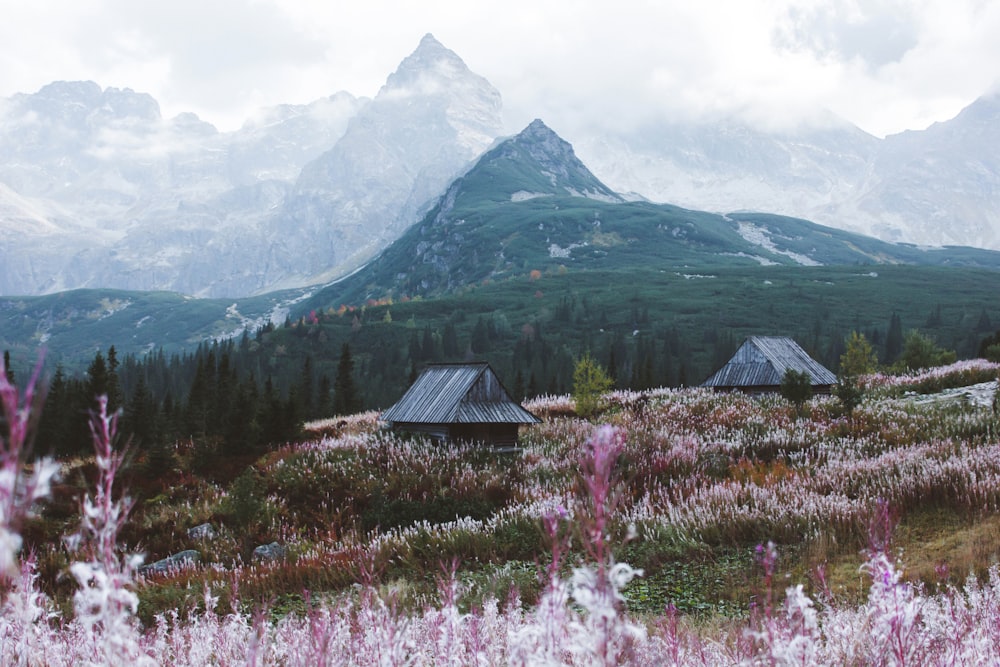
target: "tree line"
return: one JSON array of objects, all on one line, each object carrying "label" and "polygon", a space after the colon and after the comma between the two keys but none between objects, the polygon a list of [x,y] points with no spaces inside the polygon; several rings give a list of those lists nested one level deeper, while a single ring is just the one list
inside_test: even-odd
[{"label": "tree line", "polygon": [[36,438],[40,447],[62,458],[90,452],[89,418],[97,396],[108,395],[109,409],[120,413],[119,432],[128,436],[131,445],[154,470],[165,461],[178,441],[190,443],[208,463],[212,458],[260,455],[269,445],[297,439],[303,421],[338,413],[345,414],[362,409],[354,378],[354,365],[349,344],[343,343],[333,379],[327,373],[315,373],[312,358],[306,355],[295,382],[279,388],[272,373],[261,373],[249,352],[248,338],[241,340],[201,344],[194,352],[167,357],[162,351],[141,358],[130,356],[120,360],[113,344],[106,352],[98,351],[82,376],[68,376],[59,365],[47,385]]},{"label": "tree line", "polygon": [[[573,390],[575,366],[585,353],[605,370],[612,387],[638,389],[662,386],[675,387],[697,384],[727,361],[749,332],[707,327],[699,333],[670,322],[653,321],[647,307],[633,303],[629,311],[612,311],[569,296],[559,300],[548,319],[537,318],[514,326],[500,309],[471,316],[455,309],[417,325],[412,319],[395,320],[388,306],[331,314],[311,314],[277,327],[272,323],[234,339],[200,344],[191,352],[168,355],[161,350],[120,359],[113,346],[95,354],[84,374],[70,375],[58,366],[51,375],[38,432],[40,446],[62,457],[90,451],[87,417],[97,395],[108,394],[112,409],[121,409],[122,433],[131,435],[133,446],[154,462],[165,457],[179,440],[203,450],[206,459],[259,454],[271,444],[296,439],[302,422],[365,409],[383,409],[395,402],[427,363],[488,360],[516,400],[543,394],[565,394]],[[954,357],[954,353],[940,349],[928,335],[903,330],[901,316],[892,312],[885,329],[871,328],[863,333],[883,365],[918,365]],[[830,332],[811,340],[797,339],[813,357],[836,372],[845,349],[845,335]],[[1000,350],[1000,331],[983,348]],[[992,325],[984,313],[977,331]]]}]

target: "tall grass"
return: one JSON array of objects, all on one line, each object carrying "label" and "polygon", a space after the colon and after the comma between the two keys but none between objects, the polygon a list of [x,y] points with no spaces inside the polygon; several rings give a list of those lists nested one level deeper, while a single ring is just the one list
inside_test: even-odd
[{"label": "tall grass", "polygon": [[[780,399],[759,400],[694,390],[610,395],[603,427],[573,418],[560,399],[544,399],[555,416],[527,432],[521,459],[497,460],[467,447],[441,447],[377,434],[369,419],[323,426],[319,440],[275,452],[257,464],[291,555],[284,561],[262,563],[216,562],[144,580],[136,574],[138,559],[121,546],[120,536],[132,506],[120,486],[122,454],[115,446],[116,419],[101,401],[93,417],[96,476],[80,504],[80,527],[69,544],[76,590],[71,607],[62,608],[39,588],[33,554],[22,552],[19,528],[46,495],[58,467],[50,461],[27,462],[26,451],[34,399],[30,386],[23,395],[0,378],[5,423],[0,480],[3,594],[0,618],[0,663],[16,665],[127,664],[204,665],[626,665],[987,664],[1000,662],[1000,566],[988,567],[984,577],[954,581],[945,576],[931,589],[907,580],[888,539],[893,518],[917,506],[991,516],[1000,506],[1000,453],[990,409],[910,409],[895,402],[869,401],[848,421],[827,398],[814,401],[805,420]],[[627,587],[649,574],[622,560],[627,543],[669,538],[677,550],[715,544],[755,550],[761,590],[736,618],[691,624],[671,605],[641,616],[629,612]],[[507,473],[513,481],[484,516],[369,527],[341,516],[341,531],[309,530],[291,524],[298,510],[285,493],[296,488],[304,503],[323,494],[354,512],[377,496],[435,504],[443,497],[473,498]],[[866,545],[867,596],[853,602],[781,577],[784,546],[821,538]],[[517,560],[536,560],[537,588],[529,602],[522,587],[470,596],[471,576],[496,571],[517,549]],[[144,617],[143,599],[170,586],[185,602]],[[279,613],[275,590],[298,591],[298,603]],[[433,579],[434,594],[412,596],[408,583]],[[350,493],[323,485],[350,484]]]}]

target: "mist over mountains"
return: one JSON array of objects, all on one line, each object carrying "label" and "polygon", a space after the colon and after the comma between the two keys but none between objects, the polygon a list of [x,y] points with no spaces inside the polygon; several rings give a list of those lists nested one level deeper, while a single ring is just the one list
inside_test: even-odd
[{"label": "mist over mountains", "polygon": [[373,100],[357,99],[343,92],[305,106],[287,106],[269,110],[228,135],[188,114],[165,120],[152,97],[129,90],[105,89],[93,83],[53,83],[35,94],[15,96],[5,104],[0,135],[0,230],[3,236],[0,290],[6,294],[48,293],[77,287],[110,287],[134,290],[167,290],[200,296],[239,296],[325,281],[366,261],[399,234],[468,162],[485,150],[501,132],[500,95],[486,80],[472,73],[457,56],[428,35],[389,79]]},{"label": "mist over mountains", "polygon": [[933,246],[960,245],[1000,249],[1000,95],[979,98],[952,120],[935,124],[923,131],[909,131],[879,139],[847,122],[828,114],[796,128],[763,131],[733,119],[700,123],[666,121],[599,135],[593,134],[574,142],[579,155],[604,182],[618,191],[638,193],[650,199],[710,211],[756,210],[804,218],[832,227],[869,235],[883,240]]},{"label": "mist over mountains", "polygon": [[[343,92],[306,104],[266,109],[236,132],[223,133],[189,113],[165,120],[150,95],[83,82],[59,82],[0,102],[0,294],[41,294],[84,286],[173,291],[199,296],[233,297],[330,281],[365,264],[422,217],[454,181],[503,134],[501,95],[489,82],[469,70],[459,57],[428,34],[369,101]],[[994,97],[977,100],[953,120],[881,140],[835,118],[790,130],[761,130],[735,120],[661,123],[568,137],[585,165],[613,191],[707,211],[757,210],[796,216],[887,240],[933,245],[956,244],[1000,249],[1000,101]]]}]

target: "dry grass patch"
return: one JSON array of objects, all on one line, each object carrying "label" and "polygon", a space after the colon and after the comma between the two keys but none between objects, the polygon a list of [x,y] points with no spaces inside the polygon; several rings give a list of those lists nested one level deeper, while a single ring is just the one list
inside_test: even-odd
[{"label": "dry grass patch", "polygon": [[898,545],[903,551],[902,556],[905,566],[905,574],[908,579],[921,581],[930,587],[947,581],[960,586],[971,572],[983,580],[989,567],[1000,560],[1000,515],[993,514],[977,517],[971,517],[948,509],[921,513],[900,525]]}]

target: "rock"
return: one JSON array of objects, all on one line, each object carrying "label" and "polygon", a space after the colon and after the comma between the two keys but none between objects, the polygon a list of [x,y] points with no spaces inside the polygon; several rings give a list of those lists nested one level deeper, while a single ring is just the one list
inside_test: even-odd
[{"label": "rock", "polygon": [[253,557],[255,560],[268,561],[281,559],[285,557],[288,550],[277,542],[273,542],[269,544],[256,547],[253,552]]},{"label": "rock", "polygon": [[210,523],[204,523],[187,530],[187,535],[189,539],[198,540],[210,540],[216,538],[216,532]]},{"label": "rock", "polygon": [[200,555],[198,551],[194,550],[184,550],[148,565],[143,566],[138,569],[140,575],[160,574],[178,570],[186,566],[197,564],[200,560]]}]

